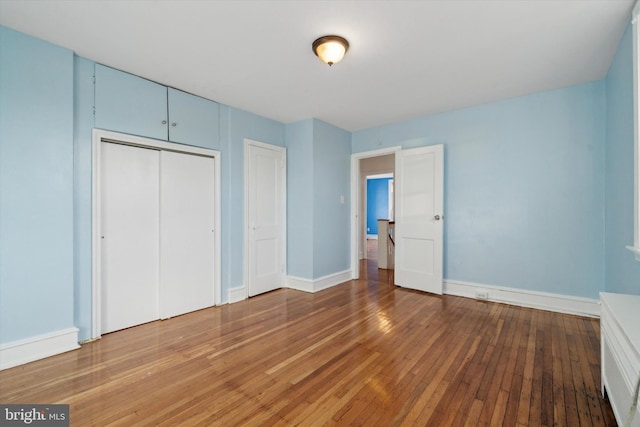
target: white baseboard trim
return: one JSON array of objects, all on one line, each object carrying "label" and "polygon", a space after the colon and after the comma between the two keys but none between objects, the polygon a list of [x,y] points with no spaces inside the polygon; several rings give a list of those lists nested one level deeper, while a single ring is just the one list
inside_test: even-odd
[{"label": "white baseboard trim", "polygon": [[287,276],[286,281],[286,287],[292,289],[313,293],[314,289],[313,280],[309,279],[292,276]]},{"label": "white baseboard trim", "polygon": [[[346,271],[339,272],[316,279],[309,279],[292,276],[286,276],[284,287],[312,293],[352,280],[352,270],[344,270]],[[247,293],[246,288],[243,286],[228,289],[228,302],[229,304],[241,301],[247,299]]]},{"label": "white baseboard trim", "polygon": [[246,299],[247,297],[246,287],[242,286],[240,287],[230,288],[228,291],[228,303],[230,304],[238,302]]},{"label": "white baseboard trim", "polygon": [[460,296],[475,299],[477,290],[486,292],[488,297],[487,301],[497,302],[555,312],[598,318],[600,317],[600,300],[581,297],[504,287],[459,281],[444,280],[444,294]]},{"label": "white baseboard trim", "polygon": [[351,270],[346,270],[344,271],[325,276],[314,280],[314,292],[320,291],[351,280],[352,276]]},{"label": "white baseboard trim", "polygon": [[344,270],[346,271],[339,272],[316,279],[309,279],[292,276],[287,276],[287,287],[293,289],[299,290],[312,293],[320,291],[351,280],[352,278],[352,270]]},{"label": "white baseboard trim", "polygon": [[79,348],[78,339],[78,329],[74,327],[20,340],[0,345],[0,370],[6,369],[65,352]]},{"label": "white baseboard trim", "polygon": [[367,234],[367,240],[378,240],[378,234]]}]

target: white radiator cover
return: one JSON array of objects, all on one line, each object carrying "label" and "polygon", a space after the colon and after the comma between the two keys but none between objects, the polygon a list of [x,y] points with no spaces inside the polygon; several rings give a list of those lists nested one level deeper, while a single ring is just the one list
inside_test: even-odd
[{"label": "white radiator cover", "polygon": [[[602,387],[603,395],[606,391],[619,426],[625,426],[640,427],[640,408],[636,407],[631,416],[631,420],[629,424],[630,411],[640,374],[640,296],[608,293],[600,293],[601,305],[601,359]],[[637,406],[638,397],[635,396]]]}]

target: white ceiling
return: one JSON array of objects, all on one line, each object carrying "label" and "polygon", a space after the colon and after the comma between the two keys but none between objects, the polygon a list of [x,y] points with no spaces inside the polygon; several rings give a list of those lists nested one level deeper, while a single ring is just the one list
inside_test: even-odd
[{"label": "white ceiling", "polygon": [[[72,49],[77,55],[186,91],[286,123],[315,117],[350,131],[600,79],[605,76],[629,19],[634,0],[364,1],[145,1],[122,1],[0,0],[0,24]],[[335,33],[348,39],[351,46],[344,60],[330,68],[315,57],[310,46],[317,37]]]}]

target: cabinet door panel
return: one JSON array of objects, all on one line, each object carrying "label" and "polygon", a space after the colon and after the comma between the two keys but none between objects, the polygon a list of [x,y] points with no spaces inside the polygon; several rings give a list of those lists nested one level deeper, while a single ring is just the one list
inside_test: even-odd
[{"label": "cabinet door panel", "polygon": [[170,122],[169,131],[169,141],[212,149],[219,149],[219,139],[218,134],[219,130],[219,104],[215,102],[171,88],[169,88],[168,93]]},{"label": "cabinet door panel", "polygon": [[95,126],[99,128],[164,140],[168,139],[167,108],[167,88],[151,81],[120,71],[100,65],[96,65],[95,103],[96,107],[95,118]]}]

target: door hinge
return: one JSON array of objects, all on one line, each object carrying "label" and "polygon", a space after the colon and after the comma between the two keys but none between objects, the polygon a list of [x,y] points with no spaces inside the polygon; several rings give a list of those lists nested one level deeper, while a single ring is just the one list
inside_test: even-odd
[{"label": "door hinge", "polygon": [[95,75],[93,76],[92,77],[93,83],[95,84],[96,83],[96,79]]}]

